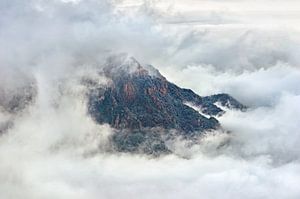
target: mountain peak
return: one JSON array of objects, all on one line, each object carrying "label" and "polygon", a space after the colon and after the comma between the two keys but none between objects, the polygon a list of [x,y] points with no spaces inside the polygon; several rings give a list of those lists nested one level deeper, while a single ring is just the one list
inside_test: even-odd
[{"label": "mountain peak", "polygon": [[[219,129],[220,125],[218,121],[215,117],[225,112],[222,108],[216,106],[216,103],[232,108],[240,109],[244,106],[230,96],[225,94],[203,97],[199,96],[191,90],[181,88],[170,82],[160,74],[158,70],[149,65],[143,66],[132,57],[125,56],[109,58],[104,69],[104,74],[112,79],[112,84],[105,88],[101,89],[94,89],[89,98],[89,111],[92,117],[99,123],[106,123],[111,125],[118,132],[113,136],[113,141],[117,150],[122,151],[132,151],[136,152],[141,150],[147,153],[155,153],[160,150],[166,151],[166,147],[164,143],[164,138],[170,136],[170,130],[175,130],[176,134],[187,138],[191,138],[204,132]],[[151,144],[160,142],[158,149]]]},{"label": "mountain peak", "polygon": [[104,72],[106,76],[113,78],[119,78],[125,76],[133,76],[131,75],[140,76],[146,76],[148,75],[163,78],[159,71],[152,66],[150,65],[144,65],[142,66],[134,57],[130,56],[127,54],[120,54],[122,55],[117,55],[109,57],[106,62],[104,69]]}]

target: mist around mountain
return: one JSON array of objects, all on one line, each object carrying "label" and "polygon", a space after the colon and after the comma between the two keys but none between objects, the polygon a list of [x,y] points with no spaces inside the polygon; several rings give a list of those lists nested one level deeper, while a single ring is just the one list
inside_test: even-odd
[{"label": "mist around mountain", "polygon": [[[225,113],[224,109],[233,110],[246,111],[246,107],[228,94],[217,94],[210,96],[201,97],[189,89],[181,88],[167,80],[157,69],[150,65],[142,66],[136,59],[125,54],[109,56],[103,66],[94,69],[94,77],[105,78],[107,82],[105,84],[97,82],[89,75],[78,77],[79,85],[86,91],[81,93],[84,102],[87,110],[86,117],[90,117],[97,123],[102,125],[106,124],[110,126],[114,132],[108,139],[108,146],[106,151],[113,153],[119,152],[136,153],[158,156],[172,152],[167,143],[177,139],[183,139],[191,141],[196,141],[192,144],[198,144],[197,140],[209,133],[219,131],[222,133],[229,133],[224,129],[216,118],[221,116]],[[2,90],[0,103],[2,110],[12,115],[16,115],[29,108],[37,102],[38,88],[37,82],[29,78],[24,80],[23,85],[19,87],[16,86],[10,90]],[[1,124],[1,133],[6,133],[14,124],[14,119],[9,119]],[[64,89],[66,82],[61,82],[60,89]]]},{"label": "mist around mountain", "polygon": [[[0,0],[0,199],[63,199],[67,198],[82,199],[116,198],[145,199],[175,198],[202,199],[254,199],[258,198],[277,199],[300,199],[299,181],[300,161],[300,124],[299,19],[300,2],[292,0],[279,1],[263,0],[258,1],[172,0],[159,1],[63,0],[44,1],[36,0]],[[122,53],[128,54],[124,60]]]},{"label": "mist around mountain", "polygon": [[215,117],[226,113],[221,107],[243,111],[246,107],[227,94],[218,94],[210,96],[201,97],[189,89],[183,89],[170,82],[156,69],[150,65],[142,66],[135,58],[124,55],[120,55],[109,58],[103,69],[103,75],[112,81],[107,86],[94,89],[91,89],[88,99],[88,106],[89,112],[96,122],[103,124],[108,124],[117,130],[112,138],[112,143],[117,151],[126,152],[138,152],[157,155],[170,152],[166,143],[169,140],[179,137],[191,140],[198,138],[204,134],[213,131],[222,130],[220,123]]}]

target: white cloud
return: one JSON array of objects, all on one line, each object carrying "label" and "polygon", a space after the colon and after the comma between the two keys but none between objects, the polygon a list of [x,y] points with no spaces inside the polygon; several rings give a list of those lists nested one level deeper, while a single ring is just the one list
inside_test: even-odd
[{"label": "white cloud", "polygon": [[181,70],[179,72],[170,67],[165,69],[167,76],[176,83],[184,87],[191,88],[201,95],[210,95],[214,93],[221,92],[229,93],[245,104],[253,108],[263,106],[274,106],[281,98],[284,94],[299,95],[300,91],[299,87],[300,75],[299,69],[290,66],[290,65],[279,63],[269,68],[261,68],[254,71],[245,71],[241,73],[237,73],[229,69],[225,72],[221,72],[217,69],[210,65],[190,66]]},{"label": "white cloud", "polygon": [[[13,121],[13,125],[0,138],[0,198],[76,198],[205,198],[209,199],[220,198],[299,198],[300,192],[298,187],[300,176],[299,152],[300,104],[299,40],[297,14],[292,13],[298,6],[298,1],[272,1],[272,8],[269,1],[217,1],[209,0],[184,2],[175,1],[165,3],[149,2],[137,8],[135,1],[124,6],[117,1],[78,1],[74,3],[67,1],[36,1],[0,0],[0,10],[4,13],[0,20],[0,74],[0,95],[4,89],[7,100],[19,93],[23,86],[33,82],[37,89],[35,101],[22,111],[16,114],[1,110],[0,119],[0,128],[9,121]],[[101,84],[106,80],[96,74],[106,56],[111,53],[128,52],[142,62],[155,65],[171,80],[182,86],[190,88],[202,95],[224,92],[229,93],[251,107],[247,112],[230,112],[219,118],[224,128],[231,131],[229,135],[223,134],[211,135],[202,140],[200,145],[187,148],[183,142],[172,143],[177,153],[191,158],[185,159],[172,155],[154,159],[138,155],[112,154],[104,153],[111,130],[108,126],[97,125],[86,113],[85,98],[85,87],[80,83],[81,78],[88,77]],[[268,15],[274,18],[260,19]],[[181,23],[169,23],[176,20]],[[255,10],[251,14],[247,10]]]}]

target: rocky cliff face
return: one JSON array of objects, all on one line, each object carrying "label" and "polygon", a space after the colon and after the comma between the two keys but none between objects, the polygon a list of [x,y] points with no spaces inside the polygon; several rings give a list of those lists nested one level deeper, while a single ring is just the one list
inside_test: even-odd
[{"label": "rocky cliff face", "polygon": [[[189,89],[183,89],[168,81],[156,69],[151,66],[142,66],[133,58],[111,58],[102,72],[111,80],[111,84],[105,88],[100,88],[92,90],[89,96],[89,112],[96,121],[100,123],[107,123],[118,130],[112,139],[117,150],[122,151],[140,151],[148,153],[158,153],[162,151],[167,151],[164,141],[170,134],[171,130],[184,137],[188,138],[200,134],[205,131],[210,131],[220,128],[220,124],[214,116],[220,115],[225,112],[219,107],[215,105],[217,103],[223,106],[230,108],[244,109],[245,107],[233,98],[226,94],[221,94],[204,97],[199,96]],[[197,107],[198,111],[193,108],[193,106]]]}]

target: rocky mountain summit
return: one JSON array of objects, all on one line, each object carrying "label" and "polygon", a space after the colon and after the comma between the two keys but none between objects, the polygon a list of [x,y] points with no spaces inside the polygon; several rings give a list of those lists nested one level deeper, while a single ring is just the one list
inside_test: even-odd
[{"label": "rocky mountain summit", "polygon": [[245,106],[227,94],[219,94],[210,96],[202,97],[193,92],[192,90],[181,88],[170,82],[154,67],[149,65],[143,66],[133,58],[124,57],[113,57],[108,60],[102,72],[110,81],[109,85],[103,88],[92,89],[89,95],[88,105],[91,116],[99,123],[106,123],[111,125],[116,131],[112,139],[114,147],[119,151],[132,152],[140,152],[154,154],[168,151],[165,141],[173,135],[179,135],[188,139],[194,136],[197,136],[206,131],[211,131],[220,128],[220,124],[215,117],[222,115],[225,111],[220,107],[226,107],[232,109],[245,109]]},{"label": "rocky mountain summit", "polygon": [[[227,94],[220,94],[202,97],[198,95],[189,89],[181,88],[170,82],[156,69],[150,65],[142,65],[132,57],[118,55],[108,59],[103,67],[98,68],[87,75],[79,76],[75,75],[69,79],[62,79],[54,85],[59,86],[58,98],[66,94],[64,88],[65,82],[71,82],[78,79],[79,84],[83,84],[87,90],[87,99],[88,113],[98,124],[108,124],[113,128],[115,132],[110,139],[111,146],[108,150],[124,152],[143,153],[158,155],[169,151],[167,144],[168,141],[179,137],[192,140],[201,136],[205,132],[217,130],[222,128],[219,122],[216,118],[220,116],[225,112],[224,108],[242,110],[246,107]],[[34,106],[37,99],[40,95],[35,79],[21,74],[18,82],[7,78],[6,85],[0,87],[0,109],[5,115],[0,122],[0,135],[4,133],[14,125],[14,118],[29,106]],[[98,78],[102,80],[106,79],[109,81],[104,85],[99,83]],[[56,108],[58,101],[52,105]]]}]

